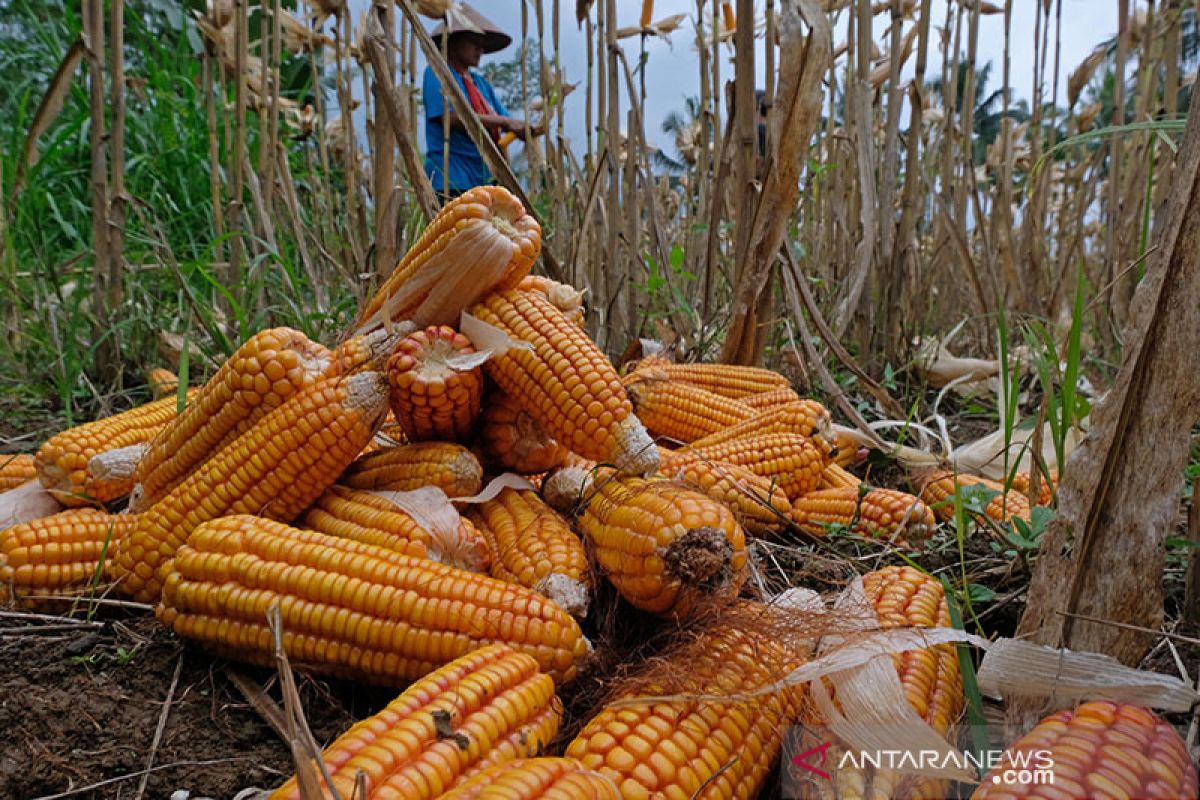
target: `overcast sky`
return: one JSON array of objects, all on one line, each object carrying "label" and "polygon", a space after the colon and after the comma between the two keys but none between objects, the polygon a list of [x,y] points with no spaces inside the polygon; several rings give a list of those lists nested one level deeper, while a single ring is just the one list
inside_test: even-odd
[{"label": "overcast sky", "polygon": [[[674,33],[669,42],[656,37],[648,39],[646,126],[649,141],[674,153],[672,137],[661,132],[662,121],[673,110],[682,109],[686,97],[699,95],[697,56],[694,46],[695,0],[659,0],[655,4],[655,19],[678,13],[689,13],[689,21]],[[1059,86],[1060,102],[1065,103],[1066,79],[1072,69],[1101,41],[1116,34],[1118,0],[1063,0],[1062,50]],[[558,0],[561,4],[560,50],[567,82],[580,82],[580,88],[566,99],[567,132],[577,154],[584,150],[586,55],[584,32],[574,22],[574,1]],[[1031,97],[1033,78],[1033,38],[1035,10],[1041,0],[1013,0],[1011,39],[1011,73],[1015,99]],[[521,43],[521,0],[475,0],[473,6],[514,37],[514,43],[506,50],[485,57],[484,61],[511,58]],[[983,15],[980,25],[979,64],[993,61],[991,89],[1001,86],[1004,34],[1003,15]],[[620,0],[618,25],[636,25],[642,4],[637,0]],[[722,80],[732,76],[732,49],[722,47]],[[875,40],[882,43],[890,17],[884,14],[875,18]],[[640,43],[637,37],[623,40],[631,64],[636,64]],[[835,45],[845,40],[846,11],[838,16],[834,37]],[[935,1],[934,25],[944,20],[945,4]],[[350,0],[357,20],[359,11],[370,5],[370,0]],[[926,69],[929,77],[937,75],[941,66],[932,60],[935,51],[931,48],[931,62]],[[757,63],[761,87],[763,42],[759,38]],[[546,26],[550,25],[550,9],[554,0],[546,0]],[[530,18],[531,38],[536,35],[531,5]],[[765,4],[757,2],[760,15]],[[551,33],[547,29],[547,52]],[[914,56],[908,63],[910,75]],[[1052,67],[1053,50],[1047,68]]]}]

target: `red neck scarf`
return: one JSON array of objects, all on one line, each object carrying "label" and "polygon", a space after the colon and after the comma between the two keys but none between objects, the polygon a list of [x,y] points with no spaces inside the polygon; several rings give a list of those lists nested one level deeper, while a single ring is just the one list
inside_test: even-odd
[{"label": "red neck scarf", "polygon": [[[485,114],[490,115],[495,113],[492,107],[483,96],[470,74],[469,69],[460,72],[463,79],[469,101],[472,108],[477,114]],[[489,129],[489,133],[494,140],[498,142],[500,137],[499,130]]]}]

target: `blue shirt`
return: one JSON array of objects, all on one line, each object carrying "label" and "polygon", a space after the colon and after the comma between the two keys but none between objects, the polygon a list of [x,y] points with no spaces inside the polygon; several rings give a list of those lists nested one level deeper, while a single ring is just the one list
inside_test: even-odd
[{"label": "blue shirt", "polygon": [[[446,105],[440,82],[431,68],[427,66],[424,73],[422,94],[426,124],[426,148],[425,169],[436,192],[442,192],[444,188],[442,170],[445,144],[442,119]],[[461,192],[491,182],[491,175],[474,143],[465,131],[452,128],[450,132],[449,151],[449,183],[451,192]],[[508,116],[508,112],[485,77],[472,69],[471,76],[477,89],[498,115]],[[463,92],[468,94],[462,77],[455,69],[451,71]]]}]

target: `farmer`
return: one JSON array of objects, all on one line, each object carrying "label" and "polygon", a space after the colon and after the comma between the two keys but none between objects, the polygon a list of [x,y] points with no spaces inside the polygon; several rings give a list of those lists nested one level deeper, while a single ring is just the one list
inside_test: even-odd
[{"label": "farmer", "polygon": [[[443,36],[450,36],[444,50],[453,75],[489,134],[497,143],[506,132],[523,140],[527,131],[524,120],[511,117],[486,78],[472,68],[478,66],[482,55],[504,49],[513,41],[495,25],[466,3],[455,3],[448,15],[448,23],[439,24],[430,35],[441,49]],[[435,190],[445,197],[453,197],[473,187],[491,182],[491,176],[478,150],[467,133],[464,124],[444,95],[440,81],[431,67],[426,67],[423,80],[423,97],[426,120],[426,151],[425,168]],[[448,175],[443,173],[446,143],[444,138],[443,115],[448,116],[450,131],[449,144]]]}]

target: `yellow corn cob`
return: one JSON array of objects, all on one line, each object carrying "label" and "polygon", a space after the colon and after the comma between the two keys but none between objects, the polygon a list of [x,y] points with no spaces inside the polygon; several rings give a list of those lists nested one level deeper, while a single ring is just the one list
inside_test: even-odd
[{"label": "yellow corn cob", "polygon": [[663,463],[663,471],[669,474],[683,465],[699,460],[725,462],[745,467],[754,473],[773,481],[789,500],[793,500],[819,487],[823,470],[829,462],[827,452],[807,437],[792,433],[779,433],[748,436],[720,444],[689,448],[667,454],[660,453]]},{"label": "yellow corn cob", "polygon": [[[169,397],[136,407],[128,411],[69,429],[53,436],[38,450],[35,461],[39,479],[49,493],[66,506],[91,505],[108,502],[129,493],[133,486],[133,481],[97,483],[88,473],[88,464],[94,456],[108,451],[151,442],[176,416],[177,398]],[[188,395],[189,405],[196,397],[193,389]]]},{"label": "yellow corn cob", "polygon": [[659,357],[641,359],[637,366],[638,371],[649,368],[662,370],[670,380],[688,384],[731,399],[739,399],[782,388],[790,388],[788,378],[764,368],[721,364],[678,364]]},{"label": "yellow corn cob", "polygon": [[691,443],[692,448],[707,447],[727,443],[748,437],[776,433],[797,434],[811,438],[823,446],[832,447],[831,418],[829,411],[819,401],[803,399],[773,408],[760,411],[742,422],[706,436]]},{"label": "yellow corn cob", "polygon": [[267,414],[316,381],[329,364],[329,353],[324,347],[311,341],[301,332],[288,328],[274,328],[259,332],[245,342],[198,392],[181,414],[156,437],[139,463],[136,474],[137,489],[129,507],[135,512],[145,511]]},{"label": "yellow corn cob", "polygon": [[862,447],[858,439],[850,435],[848,431],[843,429],[835,429],[832,434],[835,450],[833,457],[834,462],[843,467],[849,467],[860,463],[865,460],[867,451]]},{"label": "yellow corn cob", "polygon": [[494,499],[480,504],[471,511],[470,517],[492,546],[493,556],[491,576],[527,587],[551,599],[574,616],[581,619],[586,616],[589,597],[590,579],[587,558],[582,542],[565,521],[533,492],[506,488]]},{"label": "yellow corn cob", "polygon": [[349,375],[365,370],[383,371],[386,367],[386,362],[400,341],[406,336],[416,330],[416,325],[406,322],[395,326],[349,337],[339,344],[330,354],[329,363],[322,376],[339,375]]},{"label": "yellow corn cob", "polygon": [[822,473],[820,489],[849,488],[858,489],[864,482],[835,461],[831,461]]},{"label": "yellow corn cob", "polygon": [[634,607],[665,617],[685,619],[707,602],[718,605],[735,597],[746,576],[747,557],[743,531],[727,508],[703,494],[680,487],[668,481],[615,477],[610,470],[597,476],[578,523],[601,569],[620,594]]},{"label": "yellow corn cob", "polygon": [[532,350],[516,349],[492,358],[484,366],[485,371],[558,441],[583,457],[611,464],[627,474],[648,474],[657,468],[657,454],[646,431],[635,415],[615,369],[595,344],[540,293],[510,290],[493,292],[468,310],[472,315],[504,331],[509,337],[532,344]]},{"label": "yellow corn cob", "polygon": [[800,397],[789,387],[783,387],[773,390],[741,398],[740,402],[747,407],[756,411],[762,411],[777,408],[802,401]]},{"label": "yellow corn cob", "polygon": [[476,456],[463,446],[445,442],[423,442],[378,450],[357,459],[340,478],[340,483],[351,488],[365,490],[409,491],[427,486],[439,487],[450,497],[468,497],[479,492],[482,485],[482,468]]},{"label": "yellow corn cob", "polygon": [[303,517],[303,523],[307,528],[331,535],[388,548],[410,555],[426,558],[474,572],[487,572],[492,562],[491,549],[486,538],[461,516],[454,530],[429,530],[390,501],[366,491],[353,490],[337,484],[328,488]]},{"label": "yellow corn cob", "polygon": [[519,759],[482,770],[460,783],[451,791],[441,796],[440,800],[622,800],[613,779],[585,767],[577,759],[548,757],[526,759]]},{"label": "yellow corn cob", "polygon": [[979,485],[999,494],[991,498],[985,510],[986,516],[995,521],[1004,521],[1016,517],[1026,521],[1030,521],[1030,507],[1027,499],[1017,491],[1010,489],[1006,493],[1003,484],[973,475],[938,470],[918,482],[922,484],[920,497],[941,521],[950,521],[954,515],[954,495],[958,488]]},{"label": "yellow corn cob", "polygon": [[639,371],[624,379],[625,387],[638,418],[652,435],[666,437],[677,442],[688,443],[738,424],[754,416],[754,412],[739,401],[726,398],[697,387],[669,380],[663,372],[655,370]]},{"label": "yellow corn cob", "polygon": [[362,332],[392,322],[408,320],[419,326],[457,324],[461,310],[495,287],[508,288],[516,285],[528,272],[541,250],[541,229],[513,194],[498,186],[480,186],[468,191],[446,204],[361,311],[356,327]]},{"label": "yellow corn cob", "polygon": [[216,517],[252,512],[290,521],[326,490],[369,441],[386,413],[386,382],[379,372],[364,372],[348,377],[336,376],[319,380],[274,410],[214,456],[147,511],[118,548],[113,567],[114,576],[122,581],[121,590],[144,602],[156,601],[172,556],[196,525]]},{"label": "yellow corn cob", "polygon": [[[1049,479],[1042,475],[1039,482],[1039,493],[1034,505],[1043,506],[1049,506],[1053,501],[1058,484],[1058,475],[1056,470],[1051,469]],[[1016,473],[1011,483],[1011,490],[1018,492],[1028,499],[1032,481],[1031,473],[1022,471]]]},{"label": "yellow corn cob", "polygon": [[528,275],[520,281],[516,288],[525,291],[537,291],[544,295],[557,307],[561,310],[568,319],[581,327],[585,323],[584,292],[570,285],[557,282],[543,276]]},{"label": "yellow corn cob", "polygon": [[165,368],[153,368],[147,374],[147,383],[155,399],[160,399],[170,396],[176,396],[179,380],[176,374]]},{"label": "yellow corn cob", "polygon": [[111,555],[113,545],[131,529],[137,518],[132,515],[113,515],[94,509],[73,509],[8,528],[0,532],[0,603],[15,599],[23,605],[34,607],[42,605],[47,601],[25,599],[27,595],[45,595],[64,594],[87,587],[94,577],[102,555],[106,552]]},{"label": "yellow corn cob", "polygon": [[863,487],[823,489],[807,493],[792,503],[792,520],[801,528],[814,536],[825,536],[828,524],[844,526],[851,532],[864,537],[894,542],[901,545],[919,545],[931,536],[936,527],[936,520],[931,510],[919,499],[906,493],[888,489]]},{"label": "yellow corn cob", "polygon": [[718,462],[695,461],[684,465],[676,473],[666,476],[679,481],[721,503],[734,512],[736,518],[746,531],[759,535],[768,535],[780,532],[785,528],[791,513],[791,505],[784,493],[768,479],[757,475],[744,467]]},{"label": "yellow corn cob", "polygon": [[639,24],[640,28],[646,28],[651,24],[652,20],[654,4],[653,0],[643,0]]},{"label": "yellow corn cob", "polygon": [[479,436],[482,452],[489,461],[502,469],[526,475],[550,470],[564,464],[569,451],[556,440],[506,393],[498,390],[490,395],[481,414]]},{"label": "yellow corn cob", "polygon": [[[1016,800],[1020,798],[1196,798],[1198,785],[1196,767],[1179,732],[1148,709],[1137,705],[1099,700],[1050,715],[1012,745],[971,796],[972,800]],[[1030,778],[1026,784],[1005,782],[1004,772],[1044,770],[1052,780]]]},{"label": "yellow corn cob", "polygon": [[[496,643],[466,654],[414,683],[379,713],[354,725],[324,750],[320,757],[340,798],[433,800],[480,769],[536,754],[548,746],[558,729],[562,712],[551,678],[539,672],[535,658]],[[299,800],[303,796],[295,776],[272,793],[268,800]],[[313,763],[322,798],[334,796]],[[355,794],[360,770],[365,780],[367,796]]]},{"label": "yellow corn cob", "polygon": [[[653,679],[624,692],[592,718],[566,749],[565,755],[612,779],[625,800],[692,798],[700,800],[747,800],[758,797],[782,745],[784,729],[800,713],[805,694],[803,685],[759,693],[801,664],[794,652],[770,638],[728,625],[712,625],[693,640],[667,654],[663,659],[677,682],[668,685]],[[758,604],[743,603],[766,614],[767,610]],[[736,692],[740,699],[723,699]]]},{"label": "yellow corn cob", "polygon": [[280,604],[284,647],[292,661],[316,672],[378,684],[397,685],[414,680],[485,644],[505,643],[536,658],[541,669],[562,683],[571,680],[590,647],[575,621],[554,603],[525,588],[383,548],[294,528],[259,517],[230,515],[198,526],[171,563],[157,615],[179,635],[199,641],[224,656],[261,664],[272,663],[272,638],[265,614],[270,604]]},{"label": "yellow corn cob", "polygon": [[35,463],[35,456],[31,454],[0,454],[0,493],[17,487],[37,478],[37,473]]},{"label": "yellow corn cob", "polygon": [[387,363],[391,408],[409,441],[435,440],[448,441],[463,441],[467,439],[480,409],[483,382],[475,351],[468,339],[448,326],[432,326],[422,331],[415,332],[400,341]]}]

